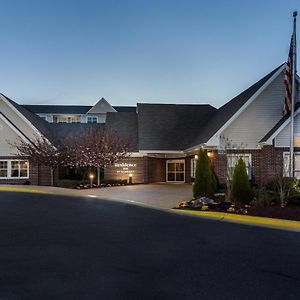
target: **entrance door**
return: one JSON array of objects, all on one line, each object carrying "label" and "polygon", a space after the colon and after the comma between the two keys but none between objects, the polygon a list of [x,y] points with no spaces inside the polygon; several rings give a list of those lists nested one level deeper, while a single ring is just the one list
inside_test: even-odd
[{"label": "entrance door", "polygon": [[169,182],[185,182],[185,161],[183,160],[167,160],[166,165],[167,163],[166,170],[166,181]]}]

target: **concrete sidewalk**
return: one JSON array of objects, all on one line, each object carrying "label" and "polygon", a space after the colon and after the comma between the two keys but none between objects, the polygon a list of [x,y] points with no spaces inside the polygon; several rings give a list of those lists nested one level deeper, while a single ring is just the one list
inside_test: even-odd
[{"label": "concrete sidewalk", "polygon": [[116,187],[111,187],[95,189],[86,189],[82,190],[58,188],[57,187],[35,186],[7,185],[0,185],[0,190],[23,191],[34,192],[38,193],[39,192],[70,196],[86,196],[111,200],[128,201],[166,209],[173,208],[179,201],[192,199],[192,186],[188,184],[169,184],[163,183],[161,184],[150,184],[132,185]]}]

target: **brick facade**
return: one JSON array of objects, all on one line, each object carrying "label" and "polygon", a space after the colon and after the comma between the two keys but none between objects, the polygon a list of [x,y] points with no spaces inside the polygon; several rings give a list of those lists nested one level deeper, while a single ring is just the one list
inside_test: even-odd
[{"label": "brick facade", "polygon": [[[273,177],[277,174],[283,174],[283,153],[290,150],[287,148],[276,148],[271,145],[267,145],[261,148],[263,149],[251,150],[244,149],[242,150],[236,150],[228,151],[229,154],[237,154],[242,153],[247,154],[251,154],[252,170],[252,181],[258,185],[262,185],[266,183],[269,179]],[[227,163],[227,159],[225,154],[218,154],[217,151],[214,151],[212,162],[214,170],[217,176],[220,183],[225,183],[226,177]],[[295,152],[299,151],[300,148],[295,148]]]}]

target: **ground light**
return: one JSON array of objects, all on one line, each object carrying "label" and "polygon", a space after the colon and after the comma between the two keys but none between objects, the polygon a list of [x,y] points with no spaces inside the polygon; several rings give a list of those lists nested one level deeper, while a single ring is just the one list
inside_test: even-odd
[{"label": "ground light", "polygon": [[90,174],[89,176],[90,180],[90,186],[93,187],[93,184],[94,174]]},{"label": "ground light", "polygon": [[129,184],[130,184],[134,183],[132,182],[133,174],[129,174]]}]

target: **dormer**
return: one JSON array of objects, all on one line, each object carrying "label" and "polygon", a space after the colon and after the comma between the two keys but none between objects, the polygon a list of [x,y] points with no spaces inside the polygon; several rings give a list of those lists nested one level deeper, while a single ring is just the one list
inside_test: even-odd
[{"label": "dormer", "polygon": [[105,123],[106,119],[106,114],[109,112],[117,112],[107,101],[105,98],[101,98],[86,114],[86,122],[89,123]]}]

